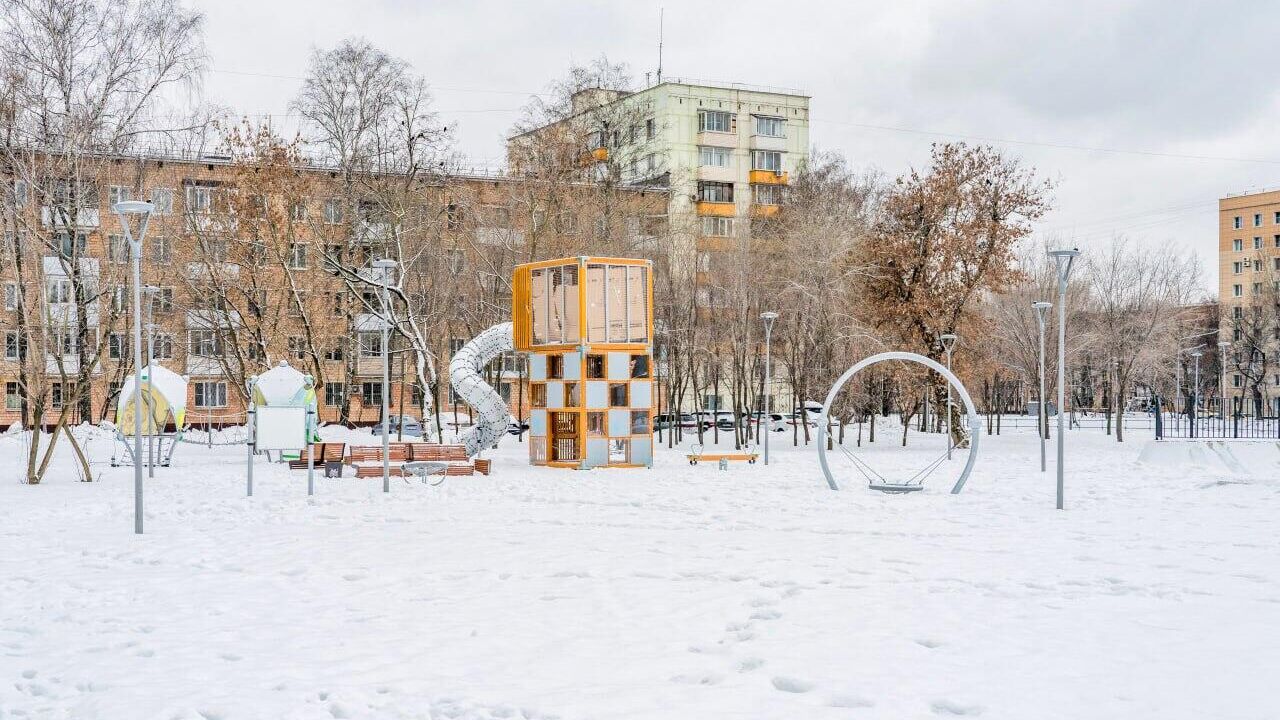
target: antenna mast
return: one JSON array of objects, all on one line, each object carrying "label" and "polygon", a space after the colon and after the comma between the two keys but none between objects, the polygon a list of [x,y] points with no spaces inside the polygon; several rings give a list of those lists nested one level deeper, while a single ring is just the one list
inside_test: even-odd
[{"label": "antenna mast", "polygon": [[658,85],[662,83],[662,71],[663,49],[663,40],[664,8],[660,8],[659,36],[658,51],[657,81]]}]

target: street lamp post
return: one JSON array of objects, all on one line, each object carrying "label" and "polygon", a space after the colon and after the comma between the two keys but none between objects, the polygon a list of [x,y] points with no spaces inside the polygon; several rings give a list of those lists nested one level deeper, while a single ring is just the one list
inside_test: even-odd
[{"label": "street lamp post", "polygon": [[154,361],[154,327],[153,316],[154,302],[160,291],[159,287],[147,284],[144,288],[144,294],[147,299],[147,320],[146,324],[147,334],[147,347],[146,366],[148,370],[147,383],[152,406],[149,410],[152,425],[151,431],[148,435],[148,477],[154,478],[156,443],[156,424],[154,408],[154,388],[150,366]]},{"label": "street lamp post", "polygon": [[1057,454],[1057,482],[1056,509],[1064,509],[1064,452],[1065,364],[1065,308],[1069,277],[1075,260],[1080,254],[1079,249],[1048,250],[1048,256],[1055,261],[1058,283],[1058,334],[1058,400],[1057,415],[1058,419]]},{"label": "street lamp post", "polygon": [[1198,350],[1190,353],[1190,355],[1194,360],[1193,383],[1191,391],[1191,409],[1190,413],[1191,427],[1191,437],[1195,438],[1197,434],[1196,430],[1199,395],[1199,369],[1200,359],[1204,353]]},{"label": "street lamp post", "polygon": [[1038,375],[1039,383],[1038,406],[1038,421],[1037,425],[1040,438],[1040,449],[1041,469],[1042,473],[1047,471],[1046,452],[1047,418],[1047,408],[1045,402],[1045,317],[1048,310],[1052,307],[1052,303],[1045,301],[1037,301],[1032,304],[1037,319],[1039,335]]},{"label": "street lamp post", "polygon": [[1219,351],[1218,356],[1220,367],[1220,386],[1219,390],[1220,410],[1220,416],[1224,423],[1227,416],[1227,406],[1226,361],[1227,353],[1230,343],[1226,341],[1219,341],[1218,346]]},{"label": "street lamp post", "polygon": [[390,487],[389,460],[389,380],[390,372],[389,349],[389,327],[391,322],[389,288],[393,274],[398,264],[395,260],[381,259],[373,262],[373,267],[380,272],[382,313],[381,332],[381,344],[383,372],[381,389],[382,423],[383,492],[388,494]]},{"label": "street lamp post", "polygon": [[[135,368],[134,397],[134,450],[133,454],[134,476],[134,506],[135,534],[144,533],[144,519],[143,515],[144,499],[142,464],[142,418],[141,375],[142,371],[141,312],[141,250],[154,204],[143,201],[126,201],[115,204],[112,209],[118,217],[131,252],[133,295],[133,359]],[[129,220],[129,215],[141,215],[138,238],[133,238]]]},{"label": "street lamp post", "polygon": [[765,376],[764,399],[764,420],[765,424],[764,443],[764,465],[769,465],[769,439],[772,432],[771,411],[771,331],[774,323],[778,317],[778,313],[769,311],[761,313],[760,317],[764,324],[765,336]]},{"label": "street lamp post", "polygon": [[[952,438],[952,396],[951,385],[948,380],[946,405],[947,459],[951,460],[953,443]],[[941,335],[939,339],[946,354],[948,372],[952,370],[952,352],[958,340],[958,335],[951,333]]]}]

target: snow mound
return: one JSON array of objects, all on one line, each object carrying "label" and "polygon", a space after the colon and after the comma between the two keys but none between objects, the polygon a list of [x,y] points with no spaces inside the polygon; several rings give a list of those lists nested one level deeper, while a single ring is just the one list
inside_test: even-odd
[{"label": "snow mound", "polygon": [[1151,440],[1145,444],[1138,458],[1138,462],[1156,469],[1164,469],[1181,473],[1193,468],[1215,474],[1249,477],[1259,476],[1274,477],[1280,468],[1280,442],[1273,440]]}]

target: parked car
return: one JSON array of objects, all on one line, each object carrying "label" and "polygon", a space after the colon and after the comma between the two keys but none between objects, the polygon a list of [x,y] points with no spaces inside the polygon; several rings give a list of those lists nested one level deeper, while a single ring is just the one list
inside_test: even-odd
[{"label": "parked car", "polygon": [[[393,436],[399,435],[414,437],[423,437],[423,428],[419,420],[411,416],[405,416],[393,416],[389,418],[388,431],[388,435]],[[376,436],[381,436],[383,431],[383,424],[380,422],[372,427],[372,433]],[[403,431],[401,432],[401,425],[403,425]]]},{"label": "parked car", "polygon": [[701,421],[699,417],[692,413],[681,413],[679,416],[679,427],[687,430],[692,429],[696,430]]}]

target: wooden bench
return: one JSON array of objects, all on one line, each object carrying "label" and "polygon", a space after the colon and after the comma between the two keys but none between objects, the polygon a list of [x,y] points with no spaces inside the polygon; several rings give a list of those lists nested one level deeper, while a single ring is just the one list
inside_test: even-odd
[{"label": "wooden bench", "polygon": [[464,445],[444,445],[432,443],[409,443],[409,459],[414,462],[423,461],[446,462],[451,463],[443,474],[456,476],[471,475],[477,472],[487,476],[491,469],[491,461],[480,459],[471,462]]},{"label": "wooden bench", "polygon": [[[353,467],[357,478],[381,477],[382,473],[382,446],[352,446],[347,454],[347,463]],[[396,476],[403,476],[403,470],[401,466],[408,460],[408,449],[406,443],[393,443],[388,446],[389,475]]]},{"label": "wooden bench", "polygon": [[718,462],[722,460],[731,462],[736,461],[744,461],[750,464],[754,464],[760,455],[754,452],[743,452],[705,453],[701,451],[701,446],[695,445],[693,451],[687,455],[688,460],[690,465],[696,465],[700,461],[704,460],[714,462]]},{"label": "wooden bench", "polygon": [[[310,447],[314,463],[313,467],[322,467],[326,477],[342,477],[342,469],[346,447],[345,443],[334,443],[312,443]],[[288,465],[292,470],[306,469],[308,465],[308,459],[305,450],[299,459],[288,461]]]}]

